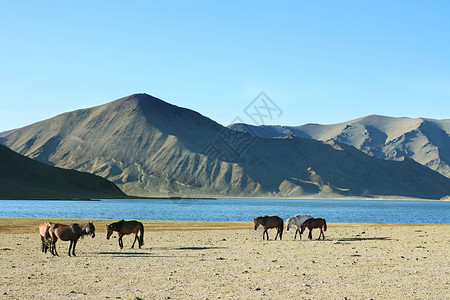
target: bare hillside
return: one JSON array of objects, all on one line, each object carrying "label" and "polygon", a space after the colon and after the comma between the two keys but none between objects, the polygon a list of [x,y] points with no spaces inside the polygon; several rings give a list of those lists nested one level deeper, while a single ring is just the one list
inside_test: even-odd
[{"label": "bare hillside", "polygon": [[127,194],[138,196],[239,196],[289,197],[384,196],[439,198],[449,194],[450,180],[409,159],[401,161],[387,161],[368,156],[352,147],[334,142],[324,142],[294,137],[286,138],[260,138],[226,128],[194,111],[172,105],[146,94],[135,94],[100,106],[62,114],[53,118],[22,128],[0,134],[1,143],[26,156],[55,166],[83,171],[98,175],[114,182]]},{"label": "bare hillside", "polygon": [[413,119],[409,118],[397,118],[373,115],[342,123],[329,125],[308,124],[295,127],[283,126],[255,126],[244,124],[235,124],[230,127],[235,130],[246,132],[255,136],[267,138],[289,136],[287,135],[326,141],[332,140],[350,145],[372,156],[384,159],[396,160],[406,157],[410,158],[450,178],[450,119],[439,120],[420,118]]}]

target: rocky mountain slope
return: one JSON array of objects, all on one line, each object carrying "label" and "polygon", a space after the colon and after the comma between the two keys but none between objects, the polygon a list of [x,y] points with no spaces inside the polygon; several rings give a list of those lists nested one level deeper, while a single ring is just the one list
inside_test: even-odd
[{"label": "rocky mountain slope", "polygon": [[0,142],[23,155],[55,166],[89,172],[114,181],[126,194],[138,196],[209,196],[232,197],[236,196],[289,197],[315,196],[320,197],[353,196],[387,196],[439,198],[449,194],[450,183],[449,179],[409,159],[401,161],[387,161],[368,156],[352,147],[334,142],[326,142],[294,137],[265,139],[226,128],[196,112],[169,104],[161,100],[145,94],[136,94],[99,106],[62,114],[53,118],[22,128],[0,133]]},{"label": "rocky mountain slope", "polygon": [[24,157],[5,147],[0,145],[0,199],[75,199],[98,198],[121,198],[126,196],[117,186],[103,178],[86,173],[52,167],[34,160]]},{"label": "rocky mountain slope", "polygon": [[342,123],[329,125],[309,124],[294,127],[284,126],[255,126],[244,124],[234,124],[229,127],[239,131],[247,132],[255,136],[267,138],[289,136],[294,136],[325,141],[331,140],[350,145],[372,156],[384,159],[396,160],[406,157],[410,158],[450,178],[450,119],[439,120],[420,118],[413,119],[409,118],[398,118],[373,115]]}]

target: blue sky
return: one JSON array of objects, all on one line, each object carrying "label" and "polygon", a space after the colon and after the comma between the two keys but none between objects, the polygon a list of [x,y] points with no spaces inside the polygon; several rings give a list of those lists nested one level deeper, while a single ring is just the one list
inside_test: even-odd
[{"label": "blue sky", "polygon": [[147,93],[173,104],[195,110],[226,126],[237,117],[248,123],[253,123],[243,111],[262,91],[283,111],[265,124],[299,125],[311,122],[325,124],[341,122],[372,114],[409,117],[450,118],[450,4],[446,1],[163,1],[156,3],[145,1],[0,1],[0,131],[21,127],[72,110],[100,105],[134,93]]}]

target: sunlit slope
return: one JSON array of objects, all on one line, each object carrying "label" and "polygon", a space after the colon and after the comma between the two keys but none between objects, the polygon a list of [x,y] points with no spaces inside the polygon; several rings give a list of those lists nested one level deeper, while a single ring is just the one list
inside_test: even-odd
[{"label": "sunlit slope", "polygon": [[264,137],[282,137],[287,135],[314,139],[322,141],[331,140],[353,146],[369,155],[385,159],[397,160],[403,157],[408,157],[450,178],[450,119],[440,120],[421,118],[398,118],[373,115],[342,123],[329,125],[309,124],[295,127],[283,126],[253,126],[245,124],[235,124],[230,127],[236,130],[247,132],[255,136]]},{"label": "sunlit slope", "polygon": [[23,128],[1,133],[0,140],[3,144],[24,155],[55,166],[89,172],[111,180],[129,195],[142,196],[265,196],[287,197],[316,196],[325,197],[387,195],[432,198],[440,198],[449,192],[450,180],[408,159],[404,161],[386,161],[369,156],[349,146],[300,138],[256,138],[246,133],[240,133],[224,127],[194,111],[172,105],[146,94],[136,94],[99,106],[67,113]]}]

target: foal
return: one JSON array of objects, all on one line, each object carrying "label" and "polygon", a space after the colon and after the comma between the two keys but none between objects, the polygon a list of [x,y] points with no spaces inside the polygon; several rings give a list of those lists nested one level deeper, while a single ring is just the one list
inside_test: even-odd
[{"label": "foal", "polygon": [[320,230],[318,241],[322,235],[324,241],[325,238],[324,233],[327,229],[327,225],[325,219],[319,218],[312,218],[307,220],[301,225],[301,234],[303,233],[306,227],[309,229],[309,233],[308,238],[311,239],[312,239],[312,229],[317,228],[321,229]]}]

